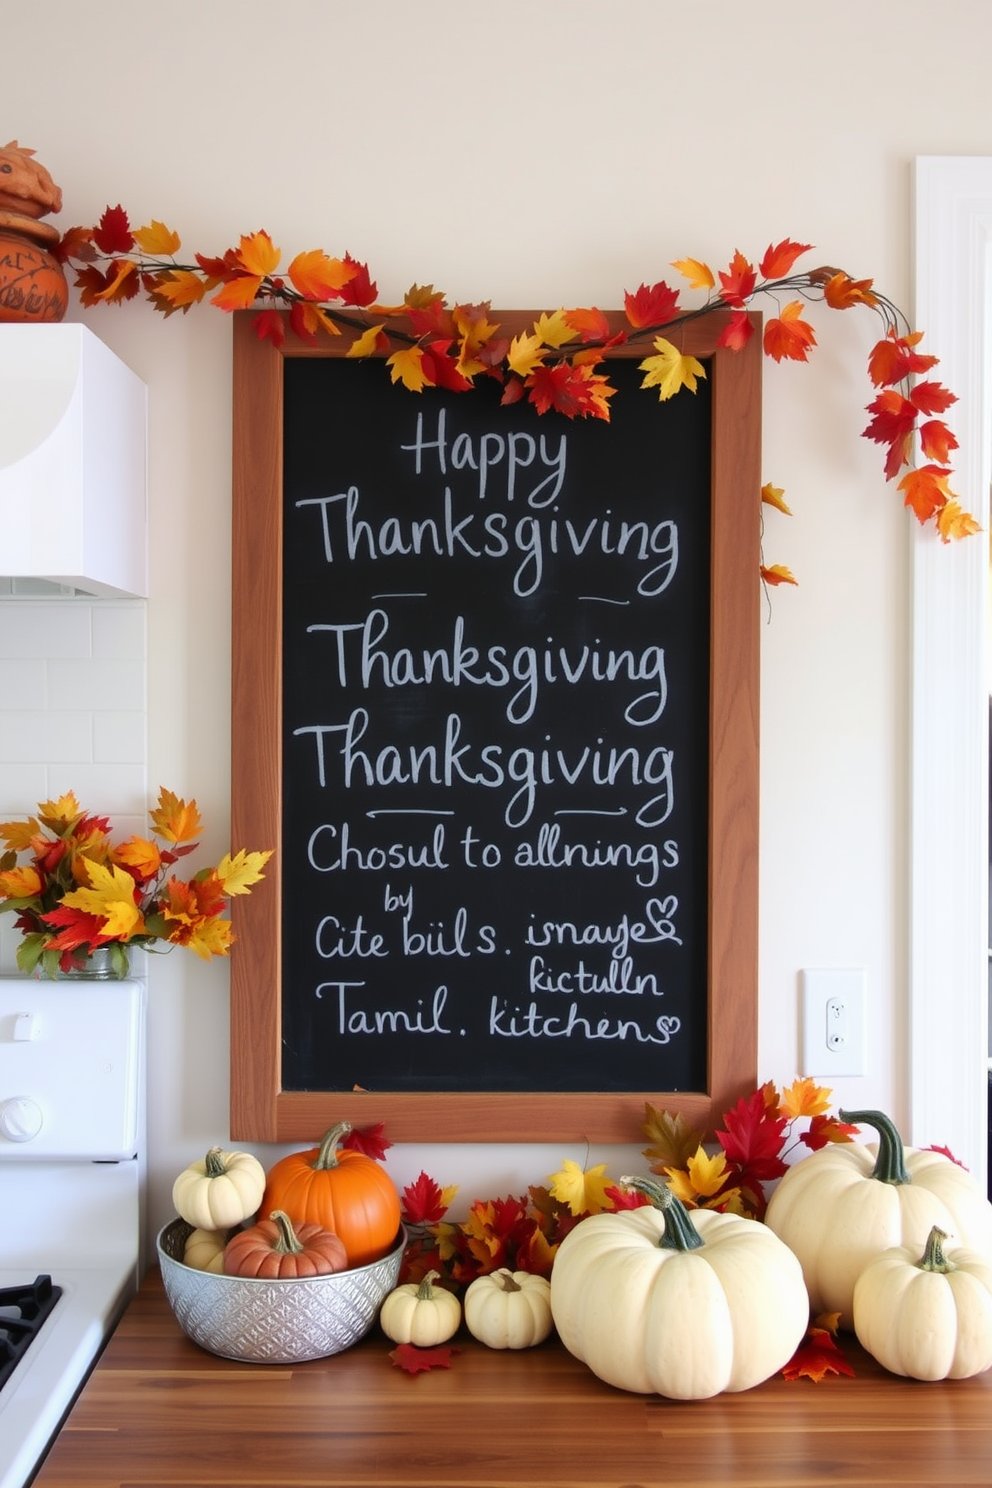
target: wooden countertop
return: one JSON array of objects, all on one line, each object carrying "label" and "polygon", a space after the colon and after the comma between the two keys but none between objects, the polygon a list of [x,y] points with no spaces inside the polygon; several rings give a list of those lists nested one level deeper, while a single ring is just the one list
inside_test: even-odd
[{"label": "wooden countertop", "polygon": [[992,1484],[992,1372],[969,1381],[921,1384],[889,1376],[851,1341],[844,1346],[857,1378],[827,1376],[820,1384],[775,1378],[750,1392],[685,1403],[627,1394],[604,1385],[553,1339],[536,1349],[513,1353],[488,1350],[461,1334],[452,1367],[410,1376],[390,1363],[390,1344],[376,1327],[364,1342],[335,1357],[302,1365],[265,1366],[233,1363],[203,1352],[183,1335],[168,1305],[157,1270],[151,1272],[126,1313],[35,1480],[34,1488],[388,1488],[725,1488],[804,1488],[808,1485],[861,1488]]}]

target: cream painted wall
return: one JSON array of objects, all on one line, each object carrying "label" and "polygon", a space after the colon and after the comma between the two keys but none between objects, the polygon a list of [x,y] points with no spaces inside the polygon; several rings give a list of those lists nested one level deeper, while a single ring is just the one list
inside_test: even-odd
[{"label": "cream painted wall", "polygon": [[[725,0],[694,7],[657,0],[503,0],[497,7],[456,0],[362,0],[362,4],[202,0],[183,20],[137,6],[117,25],[61,0],[49,0],[33,69],[7,69],[0,101],[0,135],[33,147],[65,190],[60,226],[94,221],[106,204],[124,203],[134,222],[163,218],[191,249],[214,253],[264,225],[287,254],[317,246],[367,259],[387,300],[416,280],[497,305],[617,304],[624,290],[665,276],[677,256],[725,262],[736,246],[754,257],[785,235],[815,244],[823,260],[865,277],[910,309],[911,167],[916,154],[992,154],[987,78],[992,12],[986,0],[949,0],[935,13],[923,0],[792,1],[787,24],[757,19]],[[838,1100],[907,1112],[908,519],[883,479],[879,452],[859,437],[871,392],[863,366],[878,327],[872,316],[815,314],[819,347],[809,366],[765,367],[764,478],[784,488],[795,517],[767,516],[765,560],[789,563],[800,586],[773,594],[762,636],[761,1077],[785,1081],[798,1072],[798,971],[805,966],[864,966],[869,980],[867,1075],[836,1083]],[[141,303],[81,316],[148,383],[150,415],[149,781],[197,797],[206,819],[205,862],[228,847],[230,323],[212,308],[163,320]],[[173,1172],[227,1133],[228,965],[172,957],[150,969],[149,1154],[152,1226],[167,1219]],[[560,1165],[560,1148],[461,1148],[439,1130],[437,1147],[394,1148],[389,1165],[401,1184],[424,1167],[470,1196],[520,1190]],[[618,1174],[639,1149],[591,1153]]]}]

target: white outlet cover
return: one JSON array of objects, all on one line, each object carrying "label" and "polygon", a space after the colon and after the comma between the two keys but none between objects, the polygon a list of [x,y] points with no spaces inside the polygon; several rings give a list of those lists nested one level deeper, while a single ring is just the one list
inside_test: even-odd
[{"label": "white outlet cover", "polygon": [[[802,1073],[809,1076],[832,1078],[840,1076],[863,1076],[865,1072],[866,973],[862,968],[814,968],[801,971],[802,1039]],[[838,1047],[831,1047],[827,1037],[832,1028],[841,1028],[842,1037]],[[830,1008],[839,1004],[842,1011],[839,1024],[831,1015]]]}]

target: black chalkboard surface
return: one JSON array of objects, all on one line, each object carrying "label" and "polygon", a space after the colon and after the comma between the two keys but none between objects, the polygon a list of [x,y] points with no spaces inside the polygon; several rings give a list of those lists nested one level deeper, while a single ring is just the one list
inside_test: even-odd
[{"label": "black chalkboard surface", "polygon": [[[277,357],[279,375],[235,439],[235,818],[238,840],[278,842],[278,904],[258,923],[240,905],[232,973],[232,1135],[309,1137],[333,1119],[386,1119],[391,1135],[435,1135],[439,1099],[487,1136],[624,1135],[645,1097],[713,1098],[716,1069],[753,1082],[753,968],[737,969],[732,997],[714,992],[715,963],[733,964],[732,937],[753,951],[754,758],[727,760],[727,721],[746,710],[753,737],[755,672],[714,660],[734,631],[754,632],[754,611],[724,613],[728,596],[746,587],[714,561],[720,482],[734,484],[757,529],[756,503],[714,438],[729,399],[714,359],[697,392],[664,403],[642,390],[635,360],[616,359],[610,422],[541,416],[525,401],[503,408],[495,380],[462,395],[427,389],[418,397],[391,383],[381,361],[294,354]],[[724,558],[758,590],[755,539]],[[735,900],[720,902],[718,855],[731,846]],[[240,357],[251,365],[275,355],[239,336]],[[534,1110],[572,1112],[550,1131]],[[733,916],[734,930],[714,931],[714,911]],[[625,1119],[596,1119],[612,1099]],[[259,758],[275,775],[259,787]],[[740,1047],[720,1054],[724,1035]]]}]

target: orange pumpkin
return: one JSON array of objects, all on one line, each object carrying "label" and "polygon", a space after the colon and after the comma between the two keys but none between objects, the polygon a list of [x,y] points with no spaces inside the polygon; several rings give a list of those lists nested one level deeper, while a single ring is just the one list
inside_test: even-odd
[{"label": "orange pumpkin", "polygon": [[387,1255],[396,1244],[400,1228],[401,1200],[394,1184],[380,1164],[364,1154],[338,1145],[351,1129],[349,1123],[341,1123],[328,1130],[320,1146],[289,1155],[277,1161],[268,1172],[261,1208],[264,1213],[274,1208],[286,1211],[296,1224],[315,1223],[334,1232],[343,1242],[351,1268],[366,1265]]},{"label": "orange pumpkin", "polygon": [[336,1235],[316,1224],[302,1224],[295,1229],[285,1212],[274,1210],[268,1218],[237,1232],[228,1242],[224,1250],[223,1269],[226,1275],[264,1279],[298,1279],[325,1275],[347,1269],[348,1262],[344,1246]]}]

